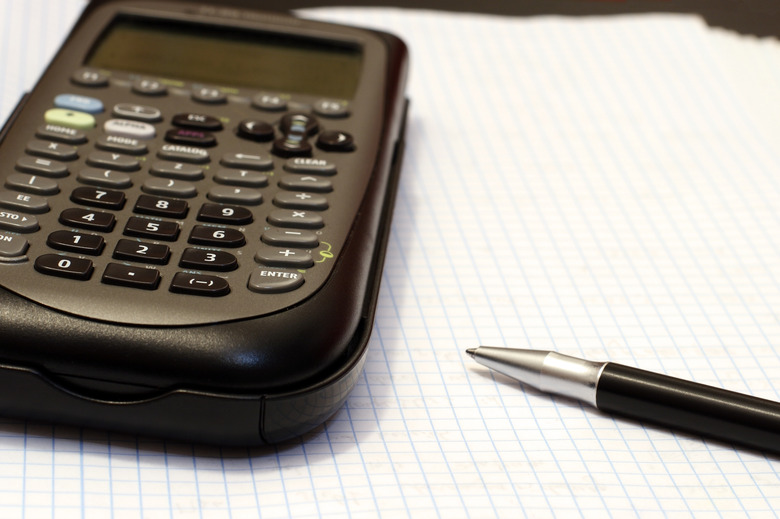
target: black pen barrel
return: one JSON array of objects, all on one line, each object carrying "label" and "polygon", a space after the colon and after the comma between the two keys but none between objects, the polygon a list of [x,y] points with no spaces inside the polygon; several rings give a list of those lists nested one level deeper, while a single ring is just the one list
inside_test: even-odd
[{"label": "black pen barrel", "polygon": [[617,364],[607,363],[599,378],[596,390],[596,404],[600,410],[666,426],[774,453],[780,455],[780,403]]}]

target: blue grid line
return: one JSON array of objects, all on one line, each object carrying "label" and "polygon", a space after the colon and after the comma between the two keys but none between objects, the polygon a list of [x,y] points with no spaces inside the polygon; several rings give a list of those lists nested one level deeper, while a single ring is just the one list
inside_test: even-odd
[{"label": "blue grid line", "polygon": [[[731,277],[727,275],[727,270],[719,260],[719,255],[714,252],[708,240],[702,240],[707,244],[712,256],[718,263],[723,276],[729,283],[734,293],[738,296],[744,308],[749,309],[749,306],[735,285]],[[756,247],[736,216],[732,215],[732,220],[754,252],[753,256],[759,259],[765,271],[771,276],[772,272],[763,260]],[[733,157],[752,157],[754,154],[752,150],[753,146],[750,140],[740,139],[745,152],[741,153],[737,153],[731,146],[722,147],[717,151],[724,151]],[[764,236],[766,243],[771,245],[777,255],[780,256],[780,250],[775,242],[767,232],[764,223],[751,211],[752,216],[752,224],[759,228]],[[715,223],[722,236],[725,232],[719,224],[717,219],[703,199],[699,191],[694,190],[694,192],[702,202],[702,206],[709,216],[709,220]],[[702,113],[707,113],[712,116],[718,115],[724,117],[726,116],[725,111],[718,110],[710,111],[705,110],[700,96],[693,96],[692,103],[699,104],[702,109]],[[761,289],[755,282],[752,276],[748,276],[751,283],[762,300],[768,311],[772,310],[771,306],[766,299]],[[740,254],[736,251],[731,243],[727,241],[727,245],[731,251],[734,258],[739,262],[740,266],[746,272],[748,271]],[[769,338],[761,328],[755,316],[754,312],[748,311],[746,315],[752,319],[754,323],[762,333],[765,343],[771,345]],[[732,117],[723,123],[735,128],[745,119],[745,115],[741,113],[742,117]],[[712,187],[725,207],[729,206],[722,192],[719,188],[717,182],[712,182]],[[696,223],[696,220],[690,212],[686,204],[682,204],[690,219],[696,227],[700,235],[704,236],[704,234]],[[731,107],[722,96],[718,99],[714,99],[712,105]],[[691,67],[682,67],[683,70],[693,72],[697,67],[701,60],[694,60]],[[763,364],[754,356],[755,361],[765,378],[769,379],[769,376],[763,368]],[[735,329],[739,328],[733,317],[731,312],[724,312],[732,324]],[[713,287],[713,292],[716,296],[720,305],[725,309],[727,308],[719,294]],[[741,195],[745,207],[752,209],[752,204],[747,203],[744,197],[742,190],[734,191]],[[769,206],[769,202],[763,189],[758,189],[753,192],[761,195]],[[716,81],[712,91],[718,92],[722,91],[722,87],[718,86],[719,82]],[[741,334],[739,334],[748,351],[752,351],[749,344]],[[730,178],[729,172],[724,170],[721,178]],[[775,397],[780,396],[780,388],[775,388]],[[778,285],[778,280],[773,276],[774,287]],[[775,213],[776,219],[780,223],[780,214]],[[711,151],[715,151],[710,144]],[[741,136],[741,131],[736,133]],[[740,162],[735,158],[734,162]],[[717,160],[715,164],[721,164]],[[780,162],[776,165],[780,168]],[[749,179],[752,176],[747,175]]]},{"label": "blue grid line", "polygon": [[[510,241],[508,245],[514,252],[515,263],[523,273],[523,277],[525,278],[527,284],[531,287],[531,284],[526,276],[524,272],[522,259],[514,250],[514,242]],[[488,141],[488,153],[486,153],[486,157],[493,158],[498,156],[492,148],[492,141]],[[506,227],[506,224],[504,220],[500,218],[495,219],[499,222],[499,226],[505,235],[509,235],[509,231]],[[507,192],[510,192],[509,186],[506,185],[504,175],[498,175],[498,180],[502,181],[502,185]],[[542,216],[542,222],[548,235],[552,238],[553,234]],[[531,200],[537,210],[538,214],[543,215],[544,213],[536,202],[535,198],[532,197]],[[546,268],[542,268],[550,285],[553,286],[554,284]],[[559,306],[563,309],[564,307],[555,289],[552,288]],[[525,223],[521,220],[519,223],[524,228],[526,236],[530,236],[530,233]],[[477,114],[473,113],[473,109],[470,105],[470,118],[474,120],[478,120]],[[544,265],[544,260],[543,262],[541,256],[538,251],[539,250],[533,249],[540,261],[540,264]],[[555,334],[550,330],[549,326],[546,326],[549,336],[554,340]],[[506,89],[502,89],[504,92],[504,98],[509,99],[511,98]],[[567,326],[571,329],[575,328],[566,316]],[[529,406],[533,409],[534,403],[530,401],[526,394],[526,400]],[[527,148],[532,157],[534,155],[532,146],[528,145]],[[562,259],[564,257],[560,254],[560,250],[555,246],[558,257]],[[520,214],[519,208],[514,204],[515,214]],[[485,61],[474,59],[473,62],[478,63],[482,63]],[[528,191],[532,193],[532,189],[524,182]],[[542,320],[545,321],[544,312],[540,310],[540,314],[542,315]],[[514,150],[510,150],[511,156],[516,157]],[[562,469],[556,458],[556,464],[561,471]],[[500,119],[494,122],[501,125],[502,121]],[[458,30],[465,32],[463,27],[459,27]],[[559,418],[563,421],[564,419],[559,413]],[[552,446],[548,444],[547,447],[552,450]],[[569,435],[569,439],[573,442],[573,438]],[[528,125],[531,127],[535,127],[537,125]],[[568,486],[570,482],[566,481],[566,485]],[[476,157],[472,157],[472,158],[477,162]],[[472,208],[475,213],[477,208]],[[572,279],[572,278],[569,272],[569,278]],[[591,476],[592,483],[595,483]],[[583,413],[587,412],[583,408]],[[512,196],[512,200],[514,203],[514,199]],[[582,405],[578,406],[582,409]],[[520,176],[523,176],[522,171]],[[560,209],[557,210],[560,214]],[[494,51],[495,53],[495,47],[493,47]],[[494,168],[498,170],[498,167]],[[555,401],[554,397],[552,400]],[[536,162],[538,165],[538,160]]]},{"label": "blue grid line", "polygon": [[[459,215],[464,213],[455,209],[452,202],[453,196],[444,196],[442,200],[442,206],[446,206],[448,210],[448,214],[454,216],[456,220],[460,220]],[[455,37],[456,34],[465,34],[467,28],[460,24],[457,26],[453,25],[448,28],[450,38],[444,40],[449,41],[459,41],[459,37]],[[445,195],[447,194],[447,190],[450,185],[440,168],[434,168],[434,173],[439,180],[439,184],[445,187]],[[468,236],[464,235],[461,230],[464,226],[458,225],[458,231],[459,243],[468,243]],[[467,197],[466,201],[470,210],[467,214],[477,214],[477,209],[474,205],[471,197]],[[450,271],[456,272],[457,270],[453,264],[452,259],[452,255],[446,255],[447,265]],[[464,254],[469,258],[471,264],[476,264],[471,248],[467,247]],[[430,89],[426,89],[429,98],[436,98],[442,95],[440,91],[435,92]],[[469,323],[479,336],[480,330],[469,313]],[[454,176],[463,182],[461,170],[456,167],[452,169]],[[446,304],[439,291],[436,289],[436,297],[443,308],[446,308]],[[467,299],[462,290],[462,286],[458,284],[458,293],[463,300]],[[449,317],[447,317],[453,339],[458,335],[452,328]],[[467,45],[460,49],[461,53],[467,53],[471,48]],[[448,151],[450,156],[456,156],[455,149],[449,147]],[[439,47],[439,54],[442,55],[450,50]],[[428,265],[428,272],[432,274],[437,270]],[[432,222],[441,235],[437,221]],[[483,285],[482,289],[483,295],[487,295],[487,291]],[[491,307],[491,313],[495,315],[491,304],[488,298],[488,303]],[[516,437],[522,449],[522,443],[517,435]],[[467,378],[469,387],[471,387],[471,379]],[[520,496],[515,494],[516,499],[521,502]],[[503,223],[499,218],[498,220],[503,228]],[[446,238],[442,238],[442,242],[447,242]],[[499,267],[493,261],[493,267]],[[456,91],[457,87],[453,87],[452,92]],[[445,71],[441,71],[441,75],[445,75]],[[445,95],[441,97],[449,98],[449,96]],[[440,40],[435,40],[433,44]],[[472,461],[476,461],[472,456]],[[449,92],[445,90],[445,94]]]}]

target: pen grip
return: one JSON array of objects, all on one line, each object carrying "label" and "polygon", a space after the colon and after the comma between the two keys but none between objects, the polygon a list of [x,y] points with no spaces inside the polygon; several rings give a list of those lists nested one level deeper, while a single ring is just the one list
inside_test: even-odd
[{"label": "pen grip", "polygon": [[596,402],[599,409],[645,421],[775,453],[780,455],[780,403],[613,363],[607,363],[598,381]]}]

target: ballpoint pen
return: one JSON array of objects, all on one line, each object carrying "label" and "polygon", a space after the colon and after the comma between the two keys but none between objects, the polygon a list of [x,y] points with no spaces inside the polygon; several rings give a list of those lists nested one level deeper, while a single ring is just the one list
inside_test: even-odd
[{"label": "ballpoint pen", "polygon": [[618,414],[646,422],[650,422],[773,453],[780,454],[780,403],[689,381],[609,362],[594,362],[550,351],[489,347],[480,346],[466,351],[474,360],[485,366],[545,392],[558,394],[584,402],[605,412]]}]

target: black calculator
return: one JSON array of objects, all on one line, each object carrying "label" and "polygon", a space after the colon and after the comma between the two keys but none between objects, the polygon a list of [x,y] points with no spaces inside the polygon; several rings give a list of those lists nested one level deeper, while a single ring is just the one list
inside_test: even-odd
[{"label": "black calculator", "polygon": [[380,32],[305,20],[284,14],[255,11],[230,2],[215,3],[131,0],[92,1],[35,88],[20,101],[0,135],[0,414],[210,443],[242,445],[272,443],[300,435],[322,423],[342,405],[361,373],[372,324],[403,148],[407,51],[400,39]]}]

